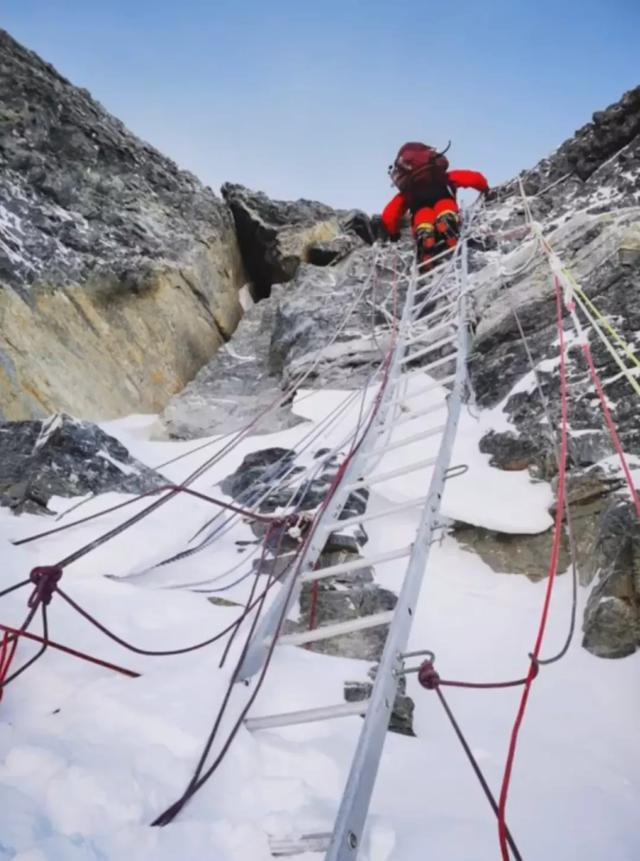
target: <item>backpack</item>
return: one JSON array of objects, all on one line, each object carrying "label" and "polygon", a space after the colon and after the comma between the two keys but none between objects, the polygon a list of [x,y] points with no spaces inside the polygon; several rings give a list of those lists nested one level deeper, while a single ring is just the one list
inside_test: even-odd
[{"label": "backpack", "polygon": [[399,191],[411,199],[428,193],[433,189],[446,189],[449,183],[447,173],[450,164],[444,154],[448,146],[442,154],[434,148],[418,142],[411,142],[403,145],[400,149],[394,163],[389,169],[389,175]]}]

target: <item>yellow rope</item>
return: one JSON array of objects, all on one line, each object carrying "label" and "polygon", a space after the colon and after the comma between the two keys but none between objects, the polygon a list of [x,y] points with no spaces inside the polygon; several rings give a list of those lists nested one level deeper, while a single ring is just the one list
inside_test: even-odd
[{"label": "yellow rope", "polygon": [[631,347],[622,337],[608,319],[589,298],[576,281],[572,274],[565,267],[565,273],[572,283],[573,288],[577,294],[587,306],[591,312],[613,337],[624,351],[628,358],[640,369],[640,361]]},{"label": "yellow rope", "polygon": [[[602,326],[611,334],[628,357],[640,371],[640,361],[629,344],[622,337],[611,323],[600,311],[584,292],[569,269],[563,264],[548,240],[542,233],[541,227],[537,225],[537,232],[540,243],[547,254],[551,265],[553,257],[557,261],[557,265],[568,282],[576,300],[593,327],[595,332],[602,341],[616,363],[636,393],[640,396],[640,385],[634,375],[634,371],[626,365],[605,333]],[[522,181],[519,177],[520,193],[524,204],[526,220],[531,227],[535,227],[530,207],[524,191]],[[557,271],[552,264],[552,271]]]}]

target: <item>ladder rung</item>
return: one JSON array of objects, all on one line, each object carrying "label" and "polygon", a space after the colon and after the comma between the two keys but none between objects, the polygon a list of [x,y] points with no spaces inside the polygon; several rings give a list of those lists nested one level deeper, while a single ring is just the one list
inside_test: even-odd
[{"label": "ladder rung", "polygon": [[418,499],[387,508],[375,513],[368,512],[345,520],[335,521],[331,524],[323,528],[323,531],[331,532],[339,528],[341,530],[348,527],[362,524],[362,523],[418,507],[422,507],[426,503],[427,497],[425,496]]},{"label": "ladder rung", "polygon": [[[416,284],[419,284],[423,282],[430,283],[432,287],[433,284],[446,280],[456,272],[452,269],[444,269],[434,270],[429,268],[422,272],[418,272],[416,276]],[[451,253],[451,248],[433,257],[432,262],[443,258],[447,256]]]},{"label": "ladder rung", "polygon": [[[421,286],[416,289],[414,293],[414,298],[437,286],[437,282],[434,278],[434,282],[427,282]],[[449,289],[441,290],[439,295],[446,295],[453,292],[457,286],[457,282],[454,286],[449,286]],[[443,282],[449,280],[445,278]],[[431,298],[429,297],[428,301],[431,301]]]},{"label": "ladder rung", "polygon": [[376,475],[361,479],[346,486],[345,490],[349,492],[358,489],[376,484],[421,470],[435,464],[437,458],[429,458],[376,476]]},{"label": "ladder rung", "polygon": [[444,303],[439,307],[427,315],[422,317],[418,317],[417,319],[421,325],[426,323],[435,317],[442,315],[450,310],[454,303]]},{"label": "ladder rung", "polygon": [[281,636],[278,641],[279,645],[301,645],[351,633],[357,631],[389,624],[393,617],[395,611],[391,610],[350,620],[320,627],[315,629]]},{"label": "ladder rung", "polygon": [[[437,260],[442,260],[454,255],[457,246],[448,248],[432,257],[430,262],[434,262]],[[416,278],[418,282],[435,274],[440,275],[444,274],[442,270],[438,270],[434,273],[434,269],[428,268],[420,274],[419,268]],[[446,270],[444,270],[445,274]]]},{"label": "ladder rung", "polygon": [[431,335],[440,329],[456,327],[457,322],[454,318],[432,327],[425,327],[425,330],[412,337],[405,340],[405,345],[408,346],[417,343],[423,342],[425,338]]},{"label": "ladder rung", "polygon": [[[410,394],[408,394],[398,399],[399,403],[410,400],[428,393],[456,381],[456,374],[451,374],[434,383],[432,383]],[[420,368],[415,371],[409,372],[404,374],[404,379],[424,372],[424,368]]]},{"label": "ladder rung", "polygon": [[[396,442],[382,446],[367,453],[366,457],[370,457],[375,455],[379,455],[411,444],[437,435],[446,429],[446,424],[432,428],[428,431],[424,431],[404,438]],[[397,427],[397,422],[394,426]]]},{"label": "ladder rung", "polygon": [[337,718],[365,714],[368,706],[368,700],[344,703],[328,706],[307,709],[296,711],[245,719],[245,726],[250,732],[306,723],[322,721]]},{"label": "ladder rung", "polygon": [[303,835],[299,837],[281,838],[269,838],[269,843],[271,854],[276,857],[281,857],[301,855],[314,852],[326,852],[329,847],[331,836],[331,832],[323,833]]},{"label": "ladder rung", "polygon": [[[428,305],[440,302],[444,297],[448,295],[447,293],[439,293],[431,297],[426,297],[414,310],[410,319],[413,323],[424,318],[420,318],[420,314]],[[454,301],[448,301],[444,303],[443,308],[450,309],[457,305],[460,297],[457,295]]]},{"label": "ladder rung", "polygon": [[[412,313],[421,309],[432,302],[437,302],[457,292],[455,286],[447,289],[438,291],[431,296],[427,295],[423,297],[416,303],[415,299],[432,287],[434,285],[427,285],[414,292],[414,307],[412,309]],[[451,300],[445,304],[453,306],[458,297],[456,295],[456,300]]]},{"label": "ladder rung", "polygon": [[409,545],[399,549],[368,558],[359,558],[356,560],[314,570],[304,574],[299,578],[303,582],[309,582],[318,580],[371,567],[378,564],[402,558],[410,555],[413,545]]},{"label": "ladder rung", "polygon": [[448,404],[446,400],[443,401],[426,409],[411,413],[410,415],[406,416],[401,419],[396,421],[393,425],[394,429],[418,418],[421,418],[443,410],[448,408]]},{"label": "ladder rung", "polygon": [[[446,356],[425,365],[421,366],[418,370],[423,373],[427,372],[431,369],[438,367],[451,361],[456,359],[457,351],[454,351]],[[408,358],[413,360],[417,356],[412,356]]]},{"label": "ladder rung", "polygon": [[435,350],[455,342],[458,337],[457,333],[452,336],[449,336],[433,343],[416,352],[405,355],[400,362],[403,364],[415,360],[427,355]]}]

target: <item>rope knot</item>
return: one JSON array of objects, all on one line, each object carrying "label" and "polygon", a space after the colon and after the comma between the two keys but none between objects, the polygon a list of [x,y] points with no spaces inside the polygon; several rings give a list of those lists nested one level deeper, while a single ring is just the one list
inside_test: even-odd
[{"label": "rope knot", "polygon": [[61,578],[64,570],[59,566],[38,566],[33,569],[30,574],[30,580],[36,585],[28,601],[28,606],[33,609],[41,604],[49,605],[51,601],[58,582]]},{"label": "rope knot", "polygon": [[439,685],[440,677],[435,668],[432,660],[425,660],[421,665],[418,671],[418,680],[422,686],[429,690],[434,690]]}]

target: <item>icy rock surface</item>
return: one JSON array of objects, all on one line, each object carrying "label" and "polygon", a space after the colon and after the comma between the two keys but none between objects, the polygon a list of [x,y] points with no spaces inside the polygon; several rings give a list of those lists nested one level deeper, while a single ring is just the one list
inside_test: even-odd
[{"label": "icy rock surface", "polygon": [[[492,464],[503,469],[528,469],[534,478],[553,479],[556,473],[554,446],[512,309],[516,307],[531,349],[542,390],[549,403],[551,421],[556,428],[560,418],[558,361],[554,290],[546,261],[538,254],[527,266],[534,244],[523,235],[526,214],[516,181],[497,189],[488,211],[491,235],[485,251],[475,251],[473,261],[477,326],[471,374],[479,406],[501,409],[509,429],[489,430],[480,443],[481,450],[490,454]],[[555,152],[521,177],[529,206],[551,244],[587,294],[637,354],[640,328],[640,163],[640,88],[635,88],[614,105],[599,113]],[[566,323],[570,401],[569,484],[582,580],[589,579],[594,523],[605,546],[616,519],[607,514],[609,503],[615,512],[622,503],[609,495],[623,493],[624,480],[612,457],[614,452],[580,348]],[[601,571],[586,612],[584,646],[598,655],[612,657],[630,653],[638,643],[638,597],[632,570],[632,551],[624,552],[613,574],[610,565]],[[589,325],[585,327],[598,373],[604,382],[609,406],[627,456],[640,455],[640,428],[637,399],[613,358]],[[486,534],[472,537],[471,543],[500,569],[505,563],[502,537],[492,543]],[[623,599],[618,595],[621,578],[626,584]],[[528,545],[533,541],[523,536],[523,553]]]},{"label": "icy rock surface", "polygon": [[56,414],[43,421],[34,420],[0,424],[0,504],[8,506],[16,512],[29,511],[36,513],[48,513],[47,503],[52,496],[70,497],[106,491],[115,491],[138,494],[167,484],[167,480],[131,456],[121,443],[92,423],[77,420],[63,414]]},{"label": "icy rock surface", "polygon": [[232,217],[226,204],[191,175],[132,134],[83,90],[72,85],[48,64],[0,30],[0,313],[3,321],[0,344],[0,416],[17,419],[43,416],[58,408],[90,418],[105,418],[135,411],[160,409],[192,376],[233,331],[241,313],[237,294],[244,278]]},{"label": "icy rock surface", "polygon": [[240,246],[247,270],[251,280],[254,297],[260,299],[269,296],[272,284],[287,282],[293,278],[302,262],[312,262],[318,265],[326,265],[343,257],[357,246],[374,241],[367,215],[358,211],[344,212],[335,210],[319,202],[306,200],[288,201],[274,201],[261,192],[253,191],[237,184],[226,183],[222,188],[222,193],[234,216]]},{"label": "icy rock surface", "polygon": [[[246,313],[229,343],[203,368],[183,391],[171,400],[163,414],[163,420],[171,437],[190,438],[237,429],[264,412],[281,396],[283,403],[269,411],[255,427],[255,432],[270,432],[288,427],[298,422],[289,409],[295,383],[305,388],[333,385],[337,387],[358,387],[367,380],[385,345],[384,339],[376,339],[373,327],[384,320],[378,306],[390,308],[395,251],[388,251],[382,255],[374,272],[377,249],[362,248],[330,268],[301,263],[290,283],[273,287],[270,297],[257,303]],[[344,326],[345,313],[363,291],[368,302],[358,302],[356,311]],[[318,359],[320,350],[330,344],[330,348]]]}]

